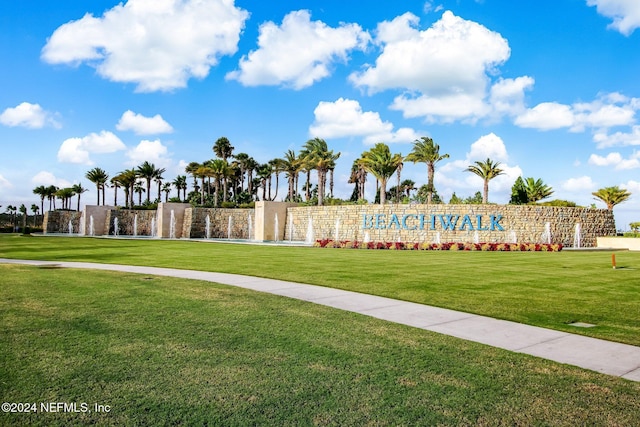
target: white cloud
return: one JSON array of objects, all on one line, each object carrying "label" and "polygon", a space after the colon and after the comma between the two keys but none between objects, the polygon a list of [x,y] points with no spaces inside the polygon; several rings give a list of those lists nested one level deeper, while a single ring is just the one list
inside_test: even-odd
[{"label": "white cloud", "polygon": [[0,176],[0,189],[9,189],[13,187],[13,186],[10,181],[9,181],[1,175]]},{"label": "white cloud", "polygon": [[5,109],[0,116],[0,123],[7,126],[12,127],[18,126],[35,129],[43,128],[48,125],[57,128],[61,126],[54,118],[54,114],[47,112],[38,104],[32,104],[27,102],[23,102],[16,107]]},{"label": "white cloud", "polygon": [[101,18],[88,14],[76,21],[72,21],[57,28],[48,40],[42,51],[42,59],[48,63],[77,65],[83,63],[95,67],[99,75],[112,81],[134,83],[140,92],[165,91],[185,87],[189,78],[205,78],[211,67],[217,65],[219,58],[224,55],[231,55],[236,52],[240,34],[248,17],[248,12],[234,6],[234,0],[130,0],[107,10]]},{"label": "white cloud", "polygon": [[493,133],[481,137],[471,145],[471,149],[469,153],[467,153],[467,160],[474,161],[478,160],[483,161],[489,158],[494,161],[506,162],[508,158],[506,147],[503,140],[498,136]]},{"label": "white cloud", "polygon": [[587,6],[596,6],[598,13],[602,15],[614,19],[609,27],[614,29],[627,36],[631,34],[636,28],[640,27],[640,3],[636,0],[587,0]]},{"label": "white cloud", "polygon": [[626,183],[621,184],[621,187],[629,191],[633,194],[639,194],[640,192],[640,182],[638,181],[636,181],[630,180]]},{"label": "white cloud", "polygon": [[532,77],[527,76],[523,76],[515,79],[500,79],[491,87],[490,96],[490,103],[496,113],[501,114],[515,115],[519,114],[525,110],[524,96],[524,92],[533,88],[535,81]]},{"label": "white cloud", "polygon": [[596,184],[592,181],[591,177],[585,176],[576,178],[571,178],[566,181],[562,183],[561,188],[567,191],[574,192],[594,191]]},{"label": "white cloud", "polygon": [[574,115],[570,106],[553,102],[547,102],[539,104],[533,108],[526,111],[515,119],[514,123],[518,126],[525,128],[535,128],[541,130],[550,130],[570,127],[574,125],[575,121]]},{"label": "white cloud", "polygon": [[620,131],[610,135],[605,131],[596,132],[593,137],[594,140],[597,144],[597,148],[605,148],[615,146],[623,146],[640,145],[640,126],[636,125],[631,128],[631,132],[626,133]]},{"label": "white cloud", "polygon": [[110,132],[106,131],[102,131],[98,134],[92,133],[82,138],[70,138],[64,141],[60,147],[57,155],[58,161],[68,163],[92,165],[93,163],[90,157],[90,153],[96,153],[100,154],[107,153],[111,153],[126,149],[125,145],[117,136]]},{"label": "white cloud", "polygon": [[[509,59],[510,51],[507,41],[500,35],[475,22],[469,21],[456,16],[451,11],[445,11],[440,19],[424,32],[418,29],[419,18],[409,13],[379,24],[375,42],[384,47],[375,64],[358,73],[353,73],[350,77],[351,82],[358,87],[367,88],[370,93],[391,89],[400,89],[410,91],[395,98],[392,108],[403,111],[406,117],[424,117],[430,122],[451,122],[457,120],[474,121],[491,113],[492,108],[487,101],[491,76],[495,74],[497,67]],[[521,92],[530,87],[533,79],[526,77],[501,83],[510,87],[503,92],[511,92],[507,98],[513,102],[521,97],[516,88]],[[498,86],[496,99],[504,101]]]},{"label": "white cloud", "polygon": [[144,135],[168,133],[172,133],[173,129],[171,125],[164,120],[161,115],[157,114],[152,117],[146,117],[140,114],[137,114],[128,109],[122,116],[116,126],[116,129],[122,131],[126,131],[130,130],[139,135]]},{"label": "white cloud", "polygon": [[147,140],[143,140],[135,147],[126,152],[126,156],[131,160],[127,163],[132,166],[137,166],[145,161],[152,163],[157,167],[167,167],[171,165],[171,160],[168,156],[168,148],[162,144],[161,141],[157,139],[153,141]]},{"label": "white cloud", "polygon": [[568,128],[573,132],[582,132],[586,128],[599,129],[598,133],[604,133],[609,127],[624,126],[629,126],[634,123],[636,110],[640,109],[640,101],[636,98],[628,98],[618,93],[600,94],[593,102],[584,102],[568,105],[555,102],[545,102],[524,111],[516,117],[514,123],[518,126],[525,128],[534,128],[543,131],[564,128]]},{"label": "white cloud", "polygon": [[594,154],[591,155],[588,162],[593,165],[598,166],[614,166],[615,170],[626,170],[631,169],[640,168],[640,152],[636,152],[628,159],[623,158],[621,154],[617,152],[612,152],[605,157]]},{"label": "white cloud", "polygon": [[47,186],[54,185],[58,187],[63,188],[68,187],[72,185],[69,181],[61,178],[57,178],[55,175],[50,172],[46,171],[41,171],[35,175],[31,180],[32,184],[37,185],[42,185]]},{"label": "white cloud", "polygon": [[320,102],[314,111],[315,120],[309,129],[309,133],[312,137],[329,138],[336,138],[358,136],[362,136],[366,144],[373,144],[379,142],[393,143],[398,142],[412,142],[420,136],[411,128],[401,128],[394,132],[392,123],[381,120],[379,113],[371,111],[363,112],[358,101],[341,98],[334,102]]},{"label": "white cloud", "polygon": [[241,59],[239,65],[240,69],[227,74],[226,78],[236,80],[246,86],[271,85],[283,85],[299,89],[305,88],[330,75],[332,64],[337,60],[347,61],[348,52],[355,49],[364,50],[371,38],[358,24],[342,24],[337,28],[333,28],[320,21],[311,22],[309,10],[301,10],[289,13],[284,17],[281,27],[271,21],[261,25],[258,40],[259,48]]}]

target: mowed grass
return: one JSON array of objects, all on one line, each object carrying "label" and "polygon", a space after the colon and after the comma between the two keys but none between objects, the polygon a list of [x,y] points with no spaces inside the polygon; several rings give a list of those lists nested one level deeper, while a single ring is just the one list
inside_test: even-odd
[{"label": "mowed grass", "polygon": [[[51,260],[84,261],[168,267],[233,273],[259,276],[339,288],[443,307],[640,346],[640,252],[615,252],[618,268],[614,270],[611,265],[611,252],[463,252],[358,250],[246,245],[188,241],[124,240],[92,238],[28,237],[0,235],[0,257]],[[588,329],[570,326],[574,321],[598,325]]]},{"label": "mowed grass", "polygon": [[112,272],[0,265],[0,393],[3,402],[59,402],[109,405],[110,413],[0,413],[1,425],[61,426],[72,425],[264,425],[287,426],[310,425],[567,425],[640,425],[640,383],[629,381],[322,306],[261,293],[204,282]]}]

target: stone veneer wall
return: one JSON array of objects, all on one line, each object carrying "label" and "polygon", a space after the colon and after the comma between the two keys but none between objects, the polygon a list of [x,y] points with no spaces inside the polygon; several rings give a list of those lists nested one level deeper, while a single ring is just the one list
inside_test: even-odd
[{"label": "stone veneer wall", "polygon": [[82,212],[72,211],[47,211],[44,216],[43,229],[43,234],[52,233],[69,233],[69,221],[71,221],[73,232],[75,234],[81,233],[81,222]]},{"label": "stone veneer wall", "polygon": [[104,234],[111,235],[115,235],[114,231],[115,219],[118,218],[118,235],[122,235],[133,236],[135,231],[137,236],[151,236],[157,233],[157,229],[153,232],[152,227],[153,219],[156,218],[155,222],[157,227],[157,210],[141,210],[119,209],[113,209],[107,212],[104,226],[104,230],[109,231]]},{"label": "stone veneer wall", "polygon": [[206,219],[208,215],[210,219],[210,233],[209,238],[229,238],[229,218],[231,218],[231,228],[230,239],[253,239],[253,236],[249,236],[249,217],[251,216],[252,229],[255,225],[254,209],[201,208],[187,208],[184,217],[182,237],[187,238],[206,238]]},{"label": "stone veneer wall", "polygon": [[[439,232],[440,242],[473,242],[477,236],[479,242],[511,242],[515,239],[519,243],[537,243],[546,242],[545,233],[545,223],[550,223],[551,243],[559,243],[569,247],[573,246],[576,223],[581,225],[581,247],[596,247],[596,237],[615,235],[615,222],[612,212],[604,209],[503,205],[429,205],[392,204],[383,206],[377,205],[364,205],[309,207],[289,207],[285,233],[286,238],[299,241],[308,240],[309,221],[311,221],[314,240],[323,238],[334,239],[337,231],[339,240],[401,241],[406,242],[434,242]],[[396,215],[401,225],[404,215],[424,215],[424,226],[421,230],[419,217],[407,217],[407,228],[417,227],[413,231],[392,223],[392,214]],[[443,229],[439,215],[452,215],[452,222],[459,215],[457,225],[453,231]],[[481,216],[480,228],[490,228],[491,216],[503,216],[499,223],[503,231],[496,227],[492,230],[478,230],[477,216]],[[386,227],[375,227],[376,215],[383,214]],[[472,222],[460,230],[465,215],[469,215]],[[372,216],[373,221],[364,228],[364,215]],[[431,229],[431,215],[436,215],[435,229]]]}]

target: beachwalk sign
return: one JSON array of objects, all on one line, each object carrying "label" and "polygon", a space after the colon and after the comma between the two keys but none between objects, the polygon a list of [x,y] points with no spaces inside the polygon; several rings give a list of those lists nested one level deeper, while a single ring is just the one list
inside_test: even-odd
[{"label": "beachwalk sign", "polygon": [[503,215],[462,215],[440,214],[424,215],[426,214],[404,214],[400,215],[394,214],[363,214],[362,228],[365,230],[387,230],[391,229],[402,230],[427,230],[472,231],[505,231],[501,223]]}]

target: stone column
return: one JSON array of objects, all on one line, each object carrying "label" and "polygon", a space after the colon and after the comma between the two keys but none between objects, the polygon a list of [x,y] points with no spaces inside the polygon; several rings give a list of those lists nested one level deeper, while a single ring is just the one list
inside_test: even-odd
[{"label": "stone column", "polygon": [[[191,204],[179,203],[158,203],[157,217],[158,237],[161,238],[181,238],[183,235],[183,226],[185,213],[186,209],[191,208]],[[174,232],[172,237],[171,233],[172,228]],[[172,217],[173,219],[173,225],[172,222]]]},{"label": "stone column", "polygon": [[[287,208],[297,206],[297,203],[279,202],[257,201],[255,205],[254,235],[253,239],[259,241],[265,241],[284,240],[285,225],[287,224]],[[276,221],[278,226],[276,231]]]}]

